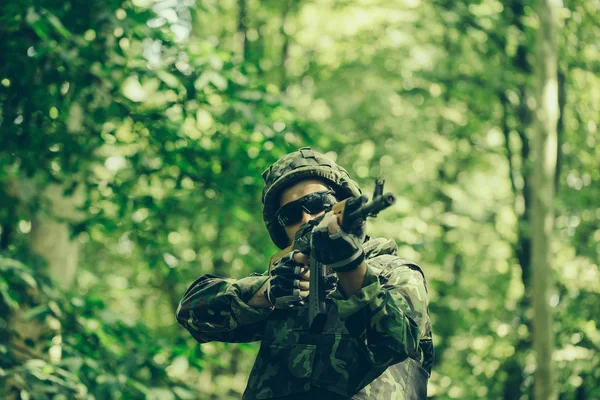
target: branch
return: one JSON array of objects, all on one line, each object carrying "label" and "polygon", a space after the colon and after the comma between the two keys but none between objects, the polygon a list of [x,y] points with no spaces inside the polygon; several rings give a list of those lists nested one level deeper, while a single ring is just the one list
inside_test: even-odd
[{"label": "branch", "polygon": [[505,147],[507,152],[507,156],[509,167],[509,175],[513,192],[516,197],[517,191],[514,174],[513,155],[512,150],[510,146],[510,130],[507,119],[508,115],[508,100],[504,93],[500,92],[499,95],[503,111],[502,124],[502,128],[505,140]]},{"label": "branch", "polygon": [[560,174],[562,166],[562,144],[564,140],[564,111],[566,100],[566,77],[564,72],[559,69],[558,72],[558,99],[559,113],[557,123],[557,154],[556,158],[555,181],[555,185],[554,190],[555,194],[558,192],[560,180]]}]

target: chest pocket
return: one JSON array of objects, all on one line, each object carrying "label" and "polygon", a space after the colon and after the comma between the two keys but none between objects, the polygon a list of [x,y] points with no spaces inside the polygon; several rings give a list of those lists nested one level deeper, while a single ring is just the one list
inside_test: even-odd
[{"label": "chest pocket", "polygon": [[244,399],[263,399],[308,391],[310,387],[316,349],[316,345],[304,344],[281,345],[263,342],[250,376]]}]

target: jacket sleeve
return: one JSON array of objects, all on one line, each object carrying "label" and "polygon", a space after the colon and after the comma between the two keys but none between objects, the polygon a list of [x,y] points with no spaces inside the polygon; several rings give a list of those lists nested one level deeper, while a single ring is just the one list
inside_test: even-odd
[{"label": "jacket sleeve", "polygon": [[178,307],[176,315],[178,322],[186,328],[199,343],[203,343],[211,341],[232,342],[248,342],[260,340],[264,330],[265,320],[270,313],[271,309],[256,309],[246,304],[250,299],[262,286],[269,277],[263,275],[246,277],[238,280],[221,278],[211,275],[204,275],[194,282],[186,292]]},{"label": "jacket sleeve", "polygon": [[409,357],[421,363],[425,369],[430,369],[430,357],[431,329],[428,314],[428,300],[425,279],[420,267],[392,255],[383,255],[367,261],[367,270],[361,291],[347,299],[340,286],[332,295],[332,299],[336,303],[340,317],[345,323],[351,334],[366,343],[371,361],[375,367],[385,368],[402,361]]}]

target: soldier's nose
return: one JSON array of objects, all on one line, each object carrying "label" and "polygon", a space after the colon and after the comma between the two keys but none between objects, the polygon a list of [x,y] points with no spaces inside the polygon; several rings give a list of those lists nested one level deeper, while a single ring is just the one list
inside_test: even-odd
[{"label": "soldier's nose", "polygon": [[314,214],[307,213],[306,211],[303,211],[302,220],[301,225],[305,224],[314,219],[324,214],[324,211],[319,212]]},{"label": "soldier's nose", "polygon": [[315,216],[304,211],[303,210],[302,217],[302,225],[307,223],[313,219],[315,218]]}]

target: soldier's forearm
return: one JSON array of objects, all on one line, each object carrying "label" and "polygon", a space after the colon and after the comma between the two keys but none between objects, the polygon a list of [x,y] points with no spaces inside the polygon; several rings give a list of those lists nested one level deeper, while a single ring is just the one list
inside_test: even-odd
[{"label": "soldier's forearm", "polygon": [[268,282],[267,280],[263,285],[250,299],[247,303],[250,307],[257,309],[262,308],[270,308],[272,307],[266,298],[264,293],[267,288]]},{"label": "soldier's forearm", "polygon": [[347,297],[349,297],[357,293],[361,290],[364,280],[367,268],[366,262],[363,262],[360,266],[355,269],[351,271],[345,272],[337,272],[339,283]]}]

